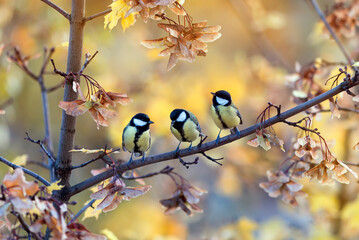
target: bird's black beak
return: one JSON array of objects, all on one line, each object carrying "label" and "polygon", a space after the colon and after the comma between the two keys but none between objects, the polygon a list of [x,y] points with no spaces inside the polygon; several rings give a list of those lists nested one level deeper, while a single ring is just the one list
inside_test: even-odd
[{"label": "bird's black beak", "polygon": [[210,93],[213,95],[215,95],[215,93],[213,92]]},{"label": "bird's black beak", "polygon": [[151,124],[155,123],[152,121],[147,122],[150,124]]}]

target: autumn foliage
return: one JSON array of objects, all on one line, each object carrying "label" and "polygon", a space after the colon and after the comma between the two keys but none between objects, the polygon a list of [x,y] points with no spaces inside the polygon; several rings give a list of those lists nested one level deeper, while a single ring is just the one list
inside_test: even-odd
[{"label": "autumn foliage", "polygon": [[[71,6],[62,7],[49,0],[41,0],[40,11],[31,6],[23,12],[13,3],[8,6],[0,1],[0,8],[4,18],[0,23],[5,35],[10,32],[9,41],[0,38],[0,55],[7,63],[0,65],[0,74],[5,80],[0,93],[9,97],[0,106],[0,118],[5,120],[0,126],[0,144],[5,146],[0,161],[3,165],[0,185],[0,239],[242,239],[246,240],[263,239],[340,239],[349,240],[358,238],[359,210],[357,161],[359,146],[357,121],[359,110],[359,53],[358,49],[359,0],[335,0],[323,10],[316,0],[299,3],[278,3],[283,14],[262,0],[215,1],[153,0],[114,0],[106,3],[107,9],[101,12],[97,8],[102,2],[84,4],[86,0],[73,0]],[[122,132],[131,117],[140,112],[148,114],[155,123],[151,129],[150,148],[144,157],[131,162],[121,146],[123,139]],[[237,105],[244,122],[238,129],[224,129],[218,142],[214,137],[218,130],[208,116],[212,102],[210,93],[223,89],[231,93],[233,104]],[[202,127],[203,136],[188,147],[175,150],[176,140],[171,134],[169,115],[174,108],[188,109],[198,117],[194,125]],[[48,44],[61,35],[66,21],[70,23],[69,40],[44,49],[42,54],[29,54],[37,45],[44,44],[40,39],[46,35],[44,31],[31,41],[31,32],[18,22],[36,14],[49,20],[44,25],[49,31]],[[298,42],[298,38],[287,25],[294,24],[285,9],[291,6],[310,6],[304,17],[312,16],[313,32],[307,41]],[[138,120],[133,125],[133,142],[138,141],[145,123]],[[23,133],[26,144],[41,151],[35,154],[15,141]],[[25,77],[34,80],[29,84],[16,79]],[[57,12],[62,21],[58,23],[51,16]],[[219,103],[216,114],[228,105]],[[68,56],[67,71],[64,66],[66,48]],[[38,85],[41,93],[32,90],[31,85]],[[107,39],[113,39],[115,44],[108,48]],[[44,134],[38,130],[37,125],[44,126]],[[101,19],[99,27],[93,19]],[[89,9],[97,11],[88,16]],[[306,46],[297,51],[300,44]],[[39,113],[41,104],[43,117]]]}]

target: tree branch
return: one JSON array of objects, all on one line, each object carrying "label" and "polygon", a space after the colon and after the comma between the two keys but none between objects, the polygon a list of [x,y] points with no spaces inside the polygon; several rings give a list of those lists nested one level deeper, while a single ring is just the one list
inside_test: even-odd
[{"label": "tree branch", "polygon": [[28,132],[26,132],[27,137],[23,139],[30,141],[31,142],[39,145],[43,151],[47,156],[50,160],[50,161],[54,163],[55,161],[55,160],[49,151],[47,151],[47,150],[43,144],[43,142],[39,140],[37,140],[37,141],[31,138]]},{"label": "tree branch", "polygon": [[[67,115],[65,111],[62,111],[61,131],[60,133],[58,153],[55,165],[55,171],[56,179],[61,179],[60,184],[68,187],[71,171],[72,154],[69,150],[73,149],[76,123],[76,117],[69,115]],[[85,11],[85,0],[72,0],[72,8],[70,24],[69,44],[67,60],[67,73],[78,73],[81,69],[81,63],[83,44],[84,19]],[[78,97],[78,93],[72,90],[72,81],[65,81],[64,97],[63,98],[64,101],[75,101]],[[77,81],[75,82],[80,82],[80,76],[71,76],[68,78]],[[63,195],[60,194],[55,196],[65,201],[68,199],[63,199]]]},{"label": "tree branch", "polygon": [[84,17],[84,22],[85,22],[95,19],[95,18],[103,16],[111,12],[112,10],[113,9],[108,9],[106,10],[101,12],[90,16],[85,18]]},{"label": "tree branch", "polygon": [[48,0],[40,0],[58,12],[62,15],[67,19],[70,20],[70,14],[69,14],[64,10],[52,2]]},{"label": "tree branch", "polygon": [[344,55],[349,65],[351,66],[354,71],[357,71],[357,68],[351,65],[355,62],[353,60],[346,50],[334,31],[330,25],[327,21],[326,18],[318,4],[316,0],[311,0],[311,2],[315,10],[320,17],[323,22],[333,38],[337,44],[341,51]]},{"label": "tree branch", "polygon": [[81,214],[85,212],[87,208],[92,207],[92,205],[96,200],[97,199],[93,199],[83,207],[70,221],[69,224],[70,224],[77,220],[81,215]]},{"label": "tree branch", "polygon": [[[131,165],[124,163],[116,167],[116,170],[120,175],[126,171],[139,168],[148,165],[161,162],[166,161],[196,154],[211,150],[232,142],[254,133],[259,128],[265,128],[280,122],[297,114],[317,104],[329,99],[338,94],[346,90],[359,84],[359,77],[357,73],[352,81],[344,81],[336,87],[310,100],[284,112],[269,119],[261,123],[256,124],[240,131],[240,138],[235,134],[231,134],[227,136],[220,138],[218,146],[215,141],[204,143],[200,146],[194,146],[191,150],[183,149],[178,152],[174,151],[168,152],[146,157],[144,162],[135,159]],[[113,170],[109,170],[75,185],[63,192],[70,197],[112,176],[113,176]]]},{"label": "tree branch", "polygon": [[50,186],[50,183],[45,179],[39,175],[21,166],[16,165],[4,158],[0,156],[0,162],[2,162],[7,165],[14,169],[18,168],[22,168],[24,172],[25,173],[33,177],[44,184],[46,186]]},{"label": "tree branch", "polygon": [[44,147],[40,145],[44,150],[48,157],[48,164],[50,172],[50,178],[53,182],[55,179],[53,164],[52,160],[53,160],[52,154],[53,152],[53,147],[51,134],[50,121],[50,117],[48,99],[47,90],[45,86],[44,80],[44,76],[45,70],[56,48],[50,48],[50,50],[44,47],[44,60],[41,68],[38,75],[34,74],[27,66],[27,61],[31,58],[28,56],[23,56],[18,48],[14,47],[14,54],[12,55],[8,53],[9,58],[22,70],[30,77],[36,81],[39,85],[41,90],[42,104],[43,109],[44,125],[44,129],[45,133],[44,142],[47,146],[51,155],[47,151]]},{"label": "tree branch", "polygon": [[133,180],[147,178],[155,176],[161,174],[167,174],[173,171],[174,168],[170,167],[171,166],[167,166],[161,170],[157,172],[150,173],[145,175],[135,177],[131,177],[121,176],[123,178],[127,180]]}]

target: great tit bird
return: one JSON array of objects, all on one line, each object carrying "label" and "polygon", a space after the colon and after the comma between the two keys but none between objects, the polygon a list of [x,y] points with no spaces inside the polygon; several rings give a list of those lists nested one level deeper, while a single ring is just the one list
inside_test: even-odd
[{"label": "great tit bird", "polygon": [[150,148],[151,142],[150,132],[149,128],[150,124],[154,123],[145,113],[139,113],[132,117],[132,118],[128,124],[123,130],[122,141],[123,150],[131,152],[131,156],[128,164],[131,165],[133,156],[134,152],[136,157],[137,154],[142,155],[142,162],[144,162],[145,152]]},{"label": "great tit bird", "polygon": [[201,128],[195,115],[189,111],[182,109],[176,109],[171,112],[170,117],[172,121],[171,124],[170,128],[172,133],[180,142],[178,146],[177,147],[176,152],[180,151],[179,150],[180,144],[183,142],[190,142],[190,145],[188,149],[190,150],[192,146],[192,142],[196,140],[200,135],[201,139],[205,135],[201,133]]},{"label": "great tit bird", "polygon": [[217,145],[220,138],[220,134],[223,129],[231,129],[231,133],[233,130],[239,136],[239,131],[237,128],[238,125],[243,123],[242,118],[236,106],[232,102],[231,95],[227,91],[221,90],[214,93],[212,91],[211,93],[213,96],[212,100],[211,113],[212,118],[217,126],[220,130],[216,140]]}]

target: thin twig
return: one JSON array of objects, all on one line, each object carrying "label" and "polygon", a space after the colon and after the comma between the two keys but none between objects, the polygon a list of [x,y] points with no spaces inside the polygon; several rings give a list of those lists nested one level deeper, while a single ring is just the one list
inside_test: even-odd
[{"label": "thin twig", "polygon": [[42,238],[36,233],[31,231],[29,226],[26,222],[22,215],[15,211],[10,212],[15,216],[16,216],[24,230],[30,235],[31,235],[36,239],[41,240]]},{"label": "thin twig", "polygon": [[88,17],[84,18],[84,22],[86,22],[94,19],[98,17],[100,17],[109,13],[113,10],[112,9],[109,9],[105,10],[96,14],[92,15]]},{"label": "thin twig", "polygon": [[48,55],[47,52],[48,52],[47,48],[44,48],[44,61],[42,67],[40,71],[39,76],[43,76],[45,72],[45,70],[55,50],[55,48],[53,47],[51,48],[50,49]]},{"label": "thin twig", "polygon": [[36,161],[28,160],[26,161],[26,165],[37,165],[47,169],[49,169],[49,166],[45,163]]},{"label": "thin twig", "polygon": [[85,69],[91,61],[98,53],[98,51],[97,51],[91,56],[90,54],[86,54],[85,57],[86,57],[85,62],[79,73],[81,75]]},{"label": "thin twig", "polygon": [[[355,109],[347,108],[338,106],[338,110],[348,112],[359,113],[359,110]],[[320,110],[317,112],[314,113],[327,112],[331,112],[331,110],[329,109],[321,109],[323,110]]]},{"label": "thin twig", "polygon": [[150,173],[142,176],[132,177],[134,176],[130,177],[127,177],[122,175],[121,177],[127,180],[133,180],[147,178],[161,174],[167,174],[173,171],[174,168],[170,167],[171,166],[167,166],[161,170],[157,172]]},{"label": "thin twig", "polygon": [[178,157],[179,160],[182,165],[188,169],[190,165],[198,164],[199,157],[196,157],[194,161],[190,162],[188,162],[184,161],[181,157]]},{"label": "thin twig", "polygon": [[[280,122],[295,115],[332,97],[346,90],[359,84],[358,76],[351,81],[344,81],[336,87],[308,101],[271,118],[261,123],[256,124],[240,131],[240,137],[235,134],[231,134],[227,136],[220,138],[219,142],[213,141],[205,143],[200,146],[196,146],[191,149],[183,149],[178,152],[174,151],[168,152],[146,157],[142,163],[141,159],[134,160],[130,166],[126,163],[116,166],[116,171],[120,174],[126,171],[136,169],[148,165],[174,159],[178,159],[178,156],[183,157],[200,153],[211,150],[245,137],[256,132],[259,127],[265,128]],[[113,170],[109,170],[79,183],[67,189],[66,193],[70,197],[108,178],[113,176]]]},{"label": "thin twig", "polygon": [[92,205],[96,200],[97,199],[93,199],[83,207],[70,221],[69,224],[70,224],[77,220],[81,215],[81,214],[85,212],[87,208],[92,207],[93,209]]},{"label": "thin twig", "polygon": [[59,89],[59,88],[64,86],[64,81],[63,81],[58,84],[50,88],[48,88],[46,89],[47,93],[53,92],[54,91],[58,89]]},{"label": "thin twig", "polygon": [[13,62],[29,76],[33,79],[33,80],[38,81],[38,76],[29,69],[27,65],[28,60],[32,57],[28,56],[22,56],[21,52],[20,52],[19,48],[15,47],[14,48],[14,55],[13,55],[8,52],[7,55],[9,59]]},{"label": "thin twig", "polygon": [[50,183],[45,179],[39,175],[21,166],[15,164],[0,156],[0,162],[2,162],[7,165],[14,169],[18,168],[22,168],[24,172],[25,173],[33,177],[44,184],[46,186],[50,186]]},{"label": "thin twig", "polygon": [[45,147],[46,146],[44,146],[42,141],[38,140],[37,141],[31,138],[28,132],[26,132],[27,137],[23,139],[30,141],[31,142],[39,145],[43,151],[48,157],[52,162],[55,162],[55,160],[53,156],[51,154]]},{"label": "thin twig", "polygon": [[323,22],[333,38],[336,42],[341,51],[344,55],[348,63],[352,68],[355,71],[357,71],[357,68],[351,65],[355,62],[353,60],[346,50],[334,31],[330,25],[327,21],[326,18],[318,4],[316,0],[311,0],[311,2],[313,6],[317,13],[320,17]]},{"label": "thin twig", "polygon": [[66,77],[69,75],[64,72],[60,71],[56,68],[56,67],[53,59],[50,60],[54,70],[54,74],[55,73],[61,76],[66,78]]},{"label": "thin twig", "polygon": [[108,152],[106,152],[106,145],[104,150],[104,152],[99,155],[95,158],[92,159],[84,163],[74,166],[71,167],[71,169],[75,169],[79,168],[84,167],[89,164],[98,160],[101,159],[105,161],[107,163],[104,159],[104,157],[108,155],[109,154],[119,151],[121,149],[114,149]]},{"label": "thin twig", "polygon": [[217,161],[219,160],[223,160],[224,158],[223,157],[221,158],[216,159],[211,157],[204,152],[201,152],[201,154],[211,161],[213,161],[213,162],[218,164],[218,165],[222,166],[222,164]]},{"label": "thin twig", "polygon": [[64,10],[52,2],[48,0],[40,0],[51,7],[62,15],[67,19],[70,20],[70,14],[69,14]]}]

